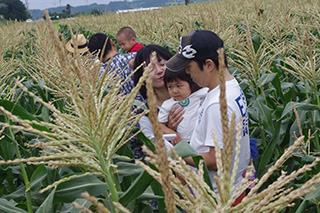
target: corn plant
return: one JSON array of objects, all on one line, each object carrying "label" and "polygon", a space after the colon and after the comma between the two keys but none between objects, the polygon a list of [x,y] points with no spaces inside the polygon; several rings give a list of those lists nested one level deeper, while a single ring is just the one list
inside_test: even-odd
[{"label": "corn plant", "polygon": [[[312,162],[319,153],[319,85],[318,78],[319,32],[319,1],[315,0],[304,1],[282,0],[253,1],[227,0],[168,7],[153,11],[122,14],[107,13],[100,16],[81,16],[71,20],[61,20],[50,27],[46,22],[28,23],[9,23],[0,25],[0,65],[1,97],[0,104],[6,113],[1,113],[0,120],[8,126],[0,143],[1,161],[17,159],[20,152],[21,159],[45,157],[36,144],[47,143],[48,139],[33,133],[16,129],[12,126],[20,126],[8,118],[13,115],[27,122],[32,128],[50,135],[51,139],[57,140],[66,135],[54,139],[57,133],[52,131],[53,126],[62,131],[57,115],[70,119],[81,115],[87,122],[70,123],[68,130],[76,132],[85,127],[79,125],[92,124],[95,117],[84,115],[98,110],[93,103],[75,109],[74,103],[90,99],[91,92],[100,90],[93,86],[98,67],[88,63],[88,58],[67,55],[64,49],[64,42],[78,31],[88,37],[97,32],[106,32],[112,39],[121,27],[129,25],[136,31],[139,42],[145,44],[156,43],[164,46],[174,53],[178,48],[179,37],[196,29],[206,29],[214,31],[224,40],[229,63],[229,69],[238,80],[247,98],[249,118],[250,137],[257,139],[259,155],[254,161],[260,180],[290,146],[294,146],[296,139],[293,135],[305,136],[300,153],[296,152],[279,168],[289,174],[297,172],[302,167]],[[92,189],[106,187],[103,174],[72,179],[56,186],[54,182],[69,177],[93,172],[77,166],[65,167],[56,167],[52,171],[48,165],[33,165],[24,163],[25,173],[21,167],[10,164],[2,165],[0,171],[0,182],[3,186],[0,191],[1,205],[7,207],[18,206],[14,210],[28,209],[25,198],[26,193],[25,186],[30,183],[31,202],[34,208],[51,202],[67,202],[61,206],[51,205],[53,211],[72,208],[70,203],[75,200],[90,207],[86,199],[79,197],[83,189],[88,189],[84,183],[89,182]],[[141,168],[135,165],[127,145],[125,144],[116,152],[131,157],[126,161],[117,157],[111,157],[111,161],[117,164],[120,185],[123,194],[119,194],[119,203],[130,211],[142,211],[149,204],[143,201],[151,186],[154,199],[158,201],[158,209],[164,209],[165,205],[160,184],[146,172],[141,172]],[[301,199],[294,200],[296,205],[286,209],[290,212],[319,211],[319,194],[317,190]],[[297,176],[286,187],[298,188],[320,172],[319,164],[313,169]],[[280,170],[275,170],[258,190],[258,193],[268,189],[281,175]],[[108,203],[105,192],[87,191],[110,209],[112,204]],[[44,188],[51,184],[55,189],[45,192],[41,195],[37,192]],[[137,133],[140,139],[152,147],[148,140],[141,133]],[[79,136],[74,136],[72,146],[79,146]],[[125,168],[129,163],[136,172],[129,173]],[[67,193],[63,193],[64,188],[76,188],[80,189]],[[293,113],[292,101],[297,112]],[[104,86],[100,81],[94,85]],[[59,34],[53,33],[53,29],[58,30]],[[175,203],[184,206],[177,199]],[[91,85],[87,91],[85,85]],[[93,81],[85,81],[88,77]],[[84,66],[89,70],[82,70]],[[106,94],[98,97],[104,98]],[[38,102],[42,100],[44,105]]]},{"label": "corn plant", "polygon": [[[116,152],[130,139],[129,134],[139,119],[144,114],[136,115],[130,108],[139,89],[139,85],[126,97],[118,92],[123,83],[118,77],[113,78],[105,74],[98,82],[96,81],[99,69],[99,64],[91,63],[82,63],[83,58],[78,55],[74,57],[68,56],[61,43],[51,22],[48,19],[49,34],[56,49],[57,56],[56,60],[59,69],[64,78],[60,78],[60,84],[52,84],[54,76],[50,76],[45,72],[51,90],[66,100],[65,111],[63,112],[59,111],[53,104],[46,102],[29,90],[22,83],[25,79],[17,79],[16,84],[22,91],[49,110],[52,115],[52,122],[39,121],[35,119],[24,119],[15,115],[2,106],[0,108],[4,116],[13,122],[1,123],[2,127],[6,127],[11,131],[13,130],[27,132],[38,135],[40,137],[33,142],[25,145],[30,149],[41,149],[42,154],[39,156],[31,157],[26,159],[20,158],[13,160],[1,161],[1,164],[27,163],[37,165],[45,164],[53,168],[62,167],[72,167],[77,166],[84,169],[82,173],[69,176],[63,178],[42,189],[40,193],[44,192],[52,188],[56,188],[61,183],[85,176],[94,175],[101,176],[107,184],[107,197],[110,202],[110,208],[115,212],[115,206],[111,201],[118,202],[119,198],[118,191],[120,186],[115,179],[116,171],[113,165],[113,158]],[[33,75],[36,79],[44,74],[40,72]],[[106,188],[102,183],[100,191]],[[26,184],[26,191],[31,190]],[[29,205],[27,210],[32,211]],[[44,69],[40,65],[39,70]],[[50,71],[56,71],[57,69],[53,69]],[[143,82],[145,77],[140,80]],[[54,189],[51,196],[55,193]],[[107,94],[104,92],[108,89]]]}]

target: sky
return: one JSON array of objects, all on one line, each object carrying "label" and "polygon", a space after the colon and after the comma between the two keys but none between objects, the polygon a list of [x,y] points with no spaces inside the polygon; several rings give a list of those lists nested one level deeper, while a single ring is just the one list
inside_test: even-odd
[{"label": "sky", "polygon": [[[68,4],[70,4],[72,6],[76,6],[94,4],[92,3],[103,4],[107,4],[111,1],[120,1],[118,0],[21,0],[28,8],[29,10],[32,9],[39,9],[43,10],[47,8],[54,7],[65,6]],[[29,4],[27,5],[26,5],[26,1]],[[61,2],[61,6],[60,4]]]}]

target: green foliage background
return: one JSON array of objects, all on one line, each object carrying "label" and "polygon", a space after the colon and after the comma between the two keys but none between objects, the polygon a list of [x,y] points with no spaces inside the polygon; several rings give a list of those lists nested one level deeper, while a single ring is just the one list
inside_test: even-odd
[{"label": "green foliage background", "polygon": [[[302,1],[284,0],[250,1],[227,0],[217,2],[203,3],[163,8],[159,10],[144,12],[121,14],[110,13],[99,16],[78,17],[72,20],[62,20],[54,23],[61,39],[69,40],[71,36],[69,26],[76,32],[84,34],[88,38],[96,32],[105,32],[114,40],[117,30],[126,25],[135,28],[140,44],[161,44],[174,53],[177,50],[180,36],[196,29],[207,29],[216,32],[225,42],[230,72],[238,79],[247,98],[250,123],[250,136],[257,139],[259,155],[254,162],[260,178],[294,141],[293,135],[304,135],[312,138],[298,154],[288,159],[282,169],[290,174],[311,161],[319,154],[320,148],[319,138],[320,122],[320,75],[319,68],[320,20],[319,1],[314,0]],[[51,51],[44,52],[42,60],[55,62],[57,55],[48,36],[48,30],[44,22],[30,24],[17,22],[1,25],[0,51],[1,97],[0,105],[23,119],[51,122],[52,113],[14,85],[15,79],[25,77],[23,83],[28,89],[47,102],[52,102],[58,110],[64,111],[66,102],[43,86],[50,85],[45,79],[31,77],[33,63],[32,56],[38,53],[37,45],[41,44]],[[76,167],[61,167],[53,169],[43,165],[1,165],[0,170],[0,207],[2,211],[16,212],[24,212],[28,210],[25,194],[26,184],[22,168],[30,181],[30,188],[33,210],[40,212],[44,209],[49,212],[68,211],[76,211],[70,203],[75,200],[87,206],[92,206],[79,195],[86,190],[110,208],[110,200],[106,199],[105,191],[108,187],[101,177],[87,176],[65,182],[55,189],[39,195],[39,190],[56,181],[74,174],[82,174],[86,172],[86,168]],[[130,157],[126,160],[115,157],[114,162],[119,166],[120,202],[131,211],[138,212],[155,210],[150,203],[152,199],[158,200],[158,211],[164,211],[163,195],[159,184],[135,163],[128,143],[117,154]],[[21,131],[12,131],[6,130],[0,144],[0,152],[1,160],[12,160],[19,157],[41,156],[40,150],[27,148],[24,144],[44,139],[36,135]],[[290,212],[319,212],[319,185],[317,190],[304,198],[295,201],[296,206],[286,209]],[[297,188],[320,171],[320,164],[304,174],[287,186]],[[280,175],[280,171],[274,173],[261,189],[268,187]],[[150,146],[150,142],[140,134],[139,138]],[[1,122],[9,122],[5,115],[0,115]],[[297,109],[298,119],[293,112],[292,101]]]}]

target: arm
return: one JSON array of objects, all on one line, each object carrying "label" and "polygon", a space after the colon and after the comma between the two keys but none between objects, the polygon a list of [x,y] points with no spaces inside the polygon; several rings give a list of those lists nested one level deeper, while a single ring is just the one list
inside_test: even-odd
[{"label": "arm", "polygon": [[175,106],[172,110],[171,108],[168,118],[168,122],[167,124],[168,128],[173,129],[171,130],[176,130],[177,128],[177,127],[183,119],[184,109],[183,107]]},{"label": "arm", "polygon": [[138,123],[139,123],[141,130],[142,128],[142,133],[147,137],[149,138],[155,134],[153,134],[152,125],[149,119],[146,115],[145,115],[141,117]]},{"label": "arm", "polygon": [[[217,171],[217,167],[215,151],[215,147],[210,147],[210,148],[209,152],[205,153],[198,153],[203,157],[208,169],[212,171]],[[187,164],[195,167],[195,164],[192,158],[193,157],[188,157],[183,159],[187,162]],[[222,156],[222,161],[223,159],[223,155]],[[224,153],[220,153],[222,154]]]},{"label": "arm", "polygon": [[129,62],[129,66],[132,70],[134,67],[134,58],[130,60]]},{"label": "arm", "polygon": [[175,131],[167,127],[165,123],[159,123],[161,128],[162,133],[165,134],[176,134],[176,137],[171,141],[170,142],[174,145],[175,145],[181,141],[182,140],[179,134]]}]

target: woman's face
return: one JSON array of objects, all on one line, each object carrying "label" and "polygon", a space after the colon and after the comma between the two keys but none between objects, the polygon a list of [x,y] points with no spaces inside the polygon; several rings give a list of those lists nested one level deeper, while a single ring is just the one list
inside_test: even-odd
[{"label": "woman's face", "polygon": [[[167,60],[160,58],[162,60],[158,60],[157,57],[152,63],[152,65],[153,71],[149,74],[149,78],[150,76],[152,80],[152,84],[153,88],[161,88],[165,87],[164,82],[164,74],[166,69],[165,64],[165,63]],[[152,54],[150,57],[150,61],[152,61]]]}]

